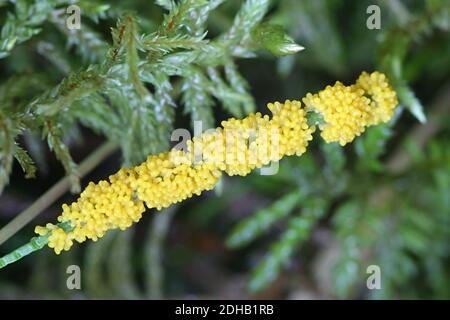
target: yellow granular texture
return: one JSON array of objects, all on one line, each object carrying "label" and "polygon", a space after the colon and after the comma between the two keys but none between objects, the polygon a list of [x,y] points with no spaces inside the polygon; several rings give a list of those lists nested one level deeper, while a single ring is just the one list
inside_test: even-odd
[{"label": "yellow granular texture", "polygon": [[321,113],[324,123],[319,127],[323,139],[327,142],[338,142],[343,146],[352,141],[357,136],[364,132],[366,127],[389,121],[393,114],[395,108],[398,104],[395,91],[390,86],[384,74],[377,72],[370,74],[363,72],[354,85],[346,86],[339,82],[332,86],[328,86],[317,94],[310,94],[309,92],[303,100],[308,111]]},{"label": "yellow granular texture", "polygon": [[126,229],[139,220],[146,208],[155,208],[159,210],[196,195],[200,195],[202,191],[213,189],[223,171],[230,175],[246,175],[254,169],[279,160],[285,155],[301,154],[305,152],[315,127],[307,126],[306,113],[299,101],[287,101],[283,104],[277,103],[267,105],[273,114],[272,119],[257,113],[240,120],[232,119],[222,122],[222,127],[194,138],[187,145],[187,151],[174,149],[162,154],[149,156],[145,162],[133,168],[122,168],[115,174],[109,177],[109,181],[101,181],[96,184],[91,182],[81,194],[77,201],[69,205],[64,204],[62,208],[63,212],[58,218],[59,223],[70,221],[73,229],[67,233],[60,227],[50,224],[45,227],[36,227],[35,232],[41,235],[51,232],[48,245],[58,254],[63,250],[69,250],[74,241],[81,242],[90,239],[95,241],[103,236],[109,229]]},{"label": "yellow granular texture", "polygon": [[379,72],[374,72],[370,74],[363,72],[357,80],[356,84],[359,88],[363,89],[365,93],[369,95],[371,100],[370,107],[371,115],[369,121],[369,125],[375,125],[383,122],[385,123],[390,120],[398,103],[397,96],[395,92],[389,84],[385,75]]},{"label": "yellow granular texture", "polygon": [[322,138],[327,142],[339,142],[342,146],[351,141],[362,133],[367,125],[370,117],[370,100],[364,96],[364,91],[354,86],[344,86],[341,82],[336,82],[335,86],[328,86],[317,94],[313,95],[309,93],[303,100],[308,110],[314,111],[322,114],[324,124],[320,126],[321,134]]},{"label": "yellow granular texture", "polygon": [[75,203],[62,205],[62,214],[57,218],[60,223],[70,223],[72,229],[66,233],[60,226],[51,224],[36,227],[35,232],[40,235],[48,235],[48,245],[58,254],[63,250],[69,250],[74,241],[83,242],[87,239],[98,240],[110,229],[125,229],[141,219],[143,213],[148,208],[162,209],[213,188],[223,173],[243,176],[285,156],[304,154],[316,127],[307,125],[307,112],[319,113],[324,121],[319,127],[322,136],[326,142],[338,142],[342,145],[350,142],[364,131],[367,126],[387,121],[391,118],[397,102],[396,94],[391,88],[383,74],[376,72],[370,74],[362,73],[356,84],[347,87],[338,81],[334,86],[328,86],[317,94],[308,94],[303,100],[307,108],[302,108],[300,101],[287,101],[283,104],[279,102],[268,104],[272,117],[258,113],[250,115],[243,119],[230,119],[221,123],[222,127],[208,131],[188,142],[185,150],[174,149],[164,153],[149,156],[145,162],[132,168],[122,168],[107,181],[101,181],[96,184],[91,182],[80,195]]}]

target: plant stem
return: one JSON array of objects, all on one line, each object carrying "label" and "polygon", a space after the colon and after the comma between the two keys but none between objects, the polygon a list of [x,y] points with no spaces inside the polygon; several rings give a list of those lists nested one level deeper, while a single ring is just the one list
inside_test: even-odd
[{"label": "plant stem", "polygon": [[[16,216],[16,217],[0,230],[0,245],[6,241],[20,230],[39,214],[46,209],[69,189],[70,185],[69,177],[65,176],[40,197],[29,207]],[[115,142],[106,142],[84,160],[82,162],[79,167],[79,171],[81,177],[87,174],[91,171],[101,162],[116,150],[117,146]]]},{"label": "plant stem", "polygon": [[[48,243],[48,239],[51,233],[51,231],[45,235],[32,238],[29,242],[22,246],[16,249],[12,252],[0,258],[0,270],[10,264],[15,262],[32,253],[41,249]],[[69,222],[65,222],[57,225],[64,229],[65,232],[69,232],[72,228]]]},{"label": "plant stem", "polygon": [[48,242],[48,235],[42,236],[32,238],[30,242],[18,248],[12,252],[0,258],[0,269],[1,269],[10,264],[17,261],[22,258],[44,247]]}]

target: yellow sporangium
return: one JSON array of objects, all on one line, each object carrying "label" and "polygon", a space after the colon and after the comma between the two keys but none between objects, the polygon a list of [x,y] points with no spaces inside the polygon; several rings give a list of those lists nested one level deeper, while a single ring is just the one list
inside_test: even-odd
[{"label": "yellow sporangium", "polygon": [[133,168],[123,168],[109,177],[109,181],[100,181],[97,185],[91,182],[73,204],[62,206],[63,213],[57,218],[60,223],[70,223],[71,229],[66,231],[57,225],[48,224],[44,227],[36,227],[35,232],[42,236],[50,233],[47,244],[58,254],[63,250],[69,250],[74,240],[81,243],[87,239],[98,240],[110,229],[126,229],[139,220],[146,208],[155,208],[159,210],[213,188],[223,173],[245,176],[253,170],[264,166],[285,156],[304,154],[316,126],[308,124],[308,113],[317,112],[323,117],[323,124],[318,125],[325,142],[337,141],[342,145],[350,142],[364,131],[366,127],[390,120],[397,102],[395,93],[391,88],[383,74],[375,72],[370,75],[366,73],[362,74],[355,85],[345,86],[339,82],[314,95],[308,94],[303,100],[307,108],[302,108],[300,101],[287,101],[283,104],[278,102],[267,105],[273,117],[257,113],[240,120],[234,118],[221,122],[222,126],[192,139],[187,145],[187,150],[174,149],[164,153],[149,156],[145,162]]},{"label": "yellow sporangium", "polygon": [[379,72],[374,72],[370,74],[363,72],[357,80],[356,85],[369,95],[371,100],[370,105],[370,114],[369,125],[375,125],[382,122],[386,123],[390,120],[398,103],[397,96],[395,92],[389,84],[385,75]]},{"label": "yellow sporangium", "polygon": [[393,114],[394,109],[398,103],[395,91],[390,86],[384,74],[377,72],[370,74],[363,72],[354,85],[346,86],[339,82],[332,86],[328,86],[317,94],[310,94],[309,92],[303,100],[308,111],[317,112],[323,116],[324,123],[318,127],[322,131],[321,136],[327,142],[338,142],[343,146],[352,141],[357,136],[364,132],[366,127],[390,120]]}]

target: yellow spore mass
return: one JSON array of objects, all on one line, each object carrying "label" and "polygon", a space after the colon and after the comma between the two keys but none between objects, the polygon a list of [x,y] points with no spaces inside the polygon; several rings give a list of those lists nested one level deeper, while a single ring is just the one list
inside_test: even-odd
[{"label": "yellow spore mass", "polygon": [[317,112],[323,117],[323,124],[318,125],[325,142],[337,141],[342,145],[350,142],[364,131],[365,127],[389,120],[397,103],[396,96],[383,74],[376,72],[371,74],[363,73],[354,85],[346,86],[339,82],[314,95],[308,94],[303,100],[307,108],[303,108],[300,101],[277,102],[268,104],[272,117],[258,113],[250,115],[243,119],[230,119],[221,123],[221,127],[206,132],[188,142],[185,150],[176,149],[156,155],[150,155],[144,163],[131,168],[122,168],[107,181],[103,180],[95,184],[91,182],[76,201],[69,205],[62,205],[62,214],[57,218],[60,223],[70,223],[72,229],[66,232],[61,227],[51,224],[36,227],[35,232],[40,235],[49,235],[48,244],[58,254],[63,250],[69,250],[74,241],[83,242],[87,239],[98,240],[109,230],[118,228],[123,230],[140,220],[147,208],[162,209],[213,188],[223,173],[245,176],[253,170],[290,155],[300,155],[304,153],[315,129],[315,125],[308,125],[307,112]]},{"label": "yellow spore mass", "polygon": [[370,74],[363,72],[357,80],[355,85],[345,86],[341,82],[336,82],[334,86],[328,86],[323,90],[316,94],[310,94],[309,92],[303,100],[306,106],[307,111],[320,113],[323,117],[324,123],[319,126],[322,138],[327,142],[338,142],[343,146],[352,141],[357,136],[364,132],[366,127],[384,122],[388,122],[391,118],[394,110],[398,103],[395,91],[390,86],[384,74],[377,72]]}]

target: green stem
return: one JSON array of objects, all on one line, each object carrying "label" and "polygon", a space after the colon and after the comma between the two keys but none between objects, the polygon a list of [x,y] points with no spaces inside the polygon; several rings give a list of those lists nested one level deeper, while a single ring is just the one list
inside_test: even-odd
[{"label": "green stem", "polygon": [[22,246],[18,248],[12,252],[0,258],[0,269],[1,269],[10,264],[15,262],[28,255],[44,247],[48,242],[48,236],[46,235],[32,238],[31,241]]},{"label": "green stem", "polygon": [[[4,267],[15,262],[32,253],[41,249],[48,243],[48,239],[51,234],[51,231],[45,235],[32,238],[29,242],[22,246],[16,249],[10,253],[0,258],[0,269],[4,268]],[[73,229],[69,222],[65,222],[57,225],[60,227],[66,232],[70,232]]]}]

